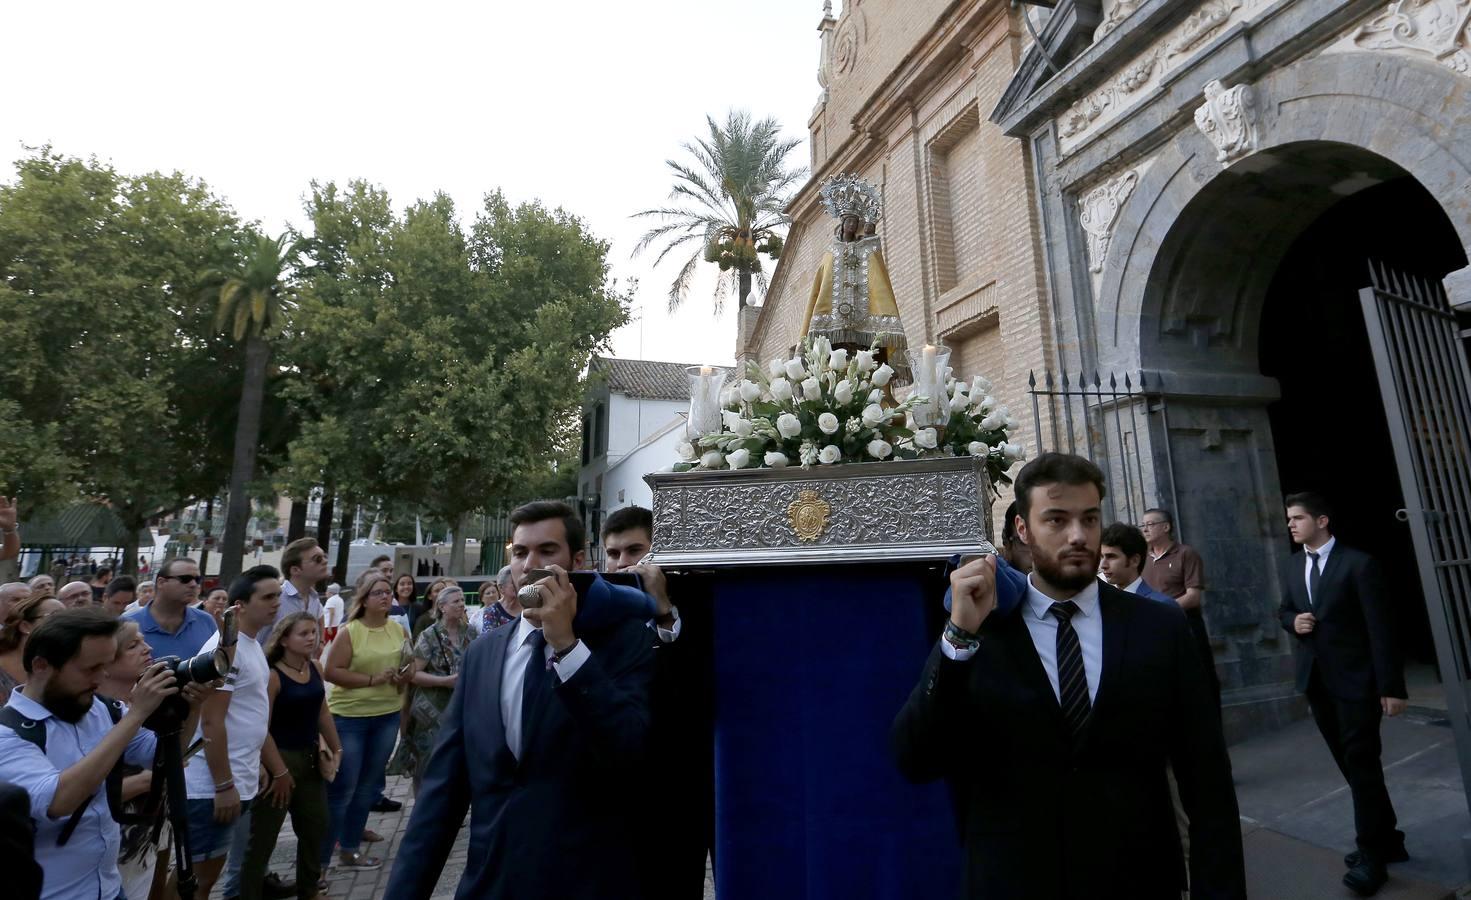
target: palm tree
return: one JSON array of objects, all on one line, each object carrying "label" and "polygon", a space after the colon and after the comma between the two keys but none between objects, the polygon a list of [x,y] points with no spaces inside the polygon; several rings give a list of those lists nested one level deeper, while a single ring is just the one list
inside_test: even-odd
[{"label": "palm tree", "polygon": [[672,312],[683,302],[700,261],[718,264],[720,271],[713,298],[717,315],[734,287],[741,307],[745,307],[754,280],[763,293],[767,285],[760,258],[763,254],[774,260],[781,255],[788,218],[784,210],[793,186],[806,176],[805,168],[786,168],[786,158],[801,142],[780,137],[780,123],[769,117],[753,124],[749,112],[732,110],[723,127],[707,115],[709,136],[681,145],[694,159],[693,165],[669,159],[666,163],[676,176],[669,198],[679,204],[640,211],[635,217],[653,217],[666,220],[646,233],[635,248],[634,256],[656,242],[666,241],[655,262],[656,267],[672,250],[694,243],[695,249],[670,286],[669,307]]},{"label": "palm tree", "polygon": [[217,274],[219,290],[215,328],[228,333],[235,342],[244,342],[245,364],[238,414],[221,557],[220,579],[227,584],[240,572],[244,550],[245,532],[251,510],[247,486],[254,477],[264,395],[273,338],[279,334],[296,303],[287,279],[295,261],[296,249],[285,234],[274,239],[253,233],[247,239],[241,263],[236,270]]}]

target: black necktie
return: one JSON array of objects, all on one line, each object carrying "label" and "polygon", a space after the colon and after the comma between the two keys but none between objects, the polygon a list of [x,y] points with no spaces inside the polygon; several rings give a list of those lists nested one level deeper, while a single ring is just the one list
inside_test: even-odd
[{"label": "black necktie", "polygon": [[1311,558],[1311,569],[1309,575],[1309,596],[1310,606],[1315,606],[1321,577],[1320,558],[1319,552],[1307,551],[1307,555]]},{"label": "black necktie", "polygon": [[534,710],[539,701],[539,696],[547,682],[547,666],[544,649],[545,645],[544,633],[539,629],[535,629],[525,641],[531,648],[531,654],[526,663],[521,710],[522,727],[521,732],[521,744],[523,756],[529,742],[528,728]]},{"label": "black necktie", "polygon": [[1091,710],[1091,705],[1080,643],[1070,620],[1079,610],[1074,601],[1054,602],[1049,610],[1057,620],[1056,650],[1060,706],[1074,739],[1078,738]]}]

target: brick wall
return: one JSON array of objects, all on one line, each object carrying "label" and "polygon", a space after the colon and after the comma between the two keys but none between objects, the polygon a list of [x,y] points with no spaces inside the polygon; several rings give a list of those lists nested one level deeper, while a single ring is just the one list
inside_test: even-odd
[{"label": "brick wall", "polygon": [[[817,177],[854,170],[881,187],[885,207],[879,233],[910,345],[942,340],[952,348],[952,364],[959,375],[983,374],[995,383],[995,397],[1008,405],[1021,424],[1015,437],[1033,446],[1027,384],[1029,371],[1045,369],[1053,351],[1028,157],[1023,143],[1002,134],[987,118],[1013,74],[1024,45],[1022,26],[1003,1],[977,0],[944,13],[948,3],[877,0],[858,0],[849,15],[862,14],[866,37],[848,72],[836,74],[812,128],[824,130],[824,148],[815,152]],[[831,222],[812,196],[794,214],[801,223],[780,265],[787,268],[774,282],[749,345],[764,360],[784,353],[796,340],[816,269],[831,240]],[[910,53],[924,51],[905,65],[903,77],[930,73],[882,94],[900,107],[865,111],[865,121],[884,124],[873,140],[850,142],[837,157],[827,158],[851,131],[851,120]],[[835,33],[841,42],[846,15]],[[929,66],[923,52],[936,55]],[[1008,496],[998,503],[998,517]]]}]

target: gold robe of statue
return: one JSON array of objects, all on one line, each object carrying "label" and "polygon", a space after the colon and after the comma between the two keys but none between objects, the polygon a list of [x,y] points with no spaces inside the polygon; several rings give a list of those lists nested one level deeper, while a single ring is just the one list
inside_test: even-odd
[{"label": "gold robe of statue", "polygon": [[[842,245],[846,263],[856,267],[864,264],[860,257],[866,255],[867,283],[868,287],[866,310],[857,303],[861,298],[855,296],[852,311],[843,311],[845,317],[891,317],[897,320],[899,313],[893,290],[880,249],[876,246],[870,248],[862,246],[869,241],[876,245],[878,239],[870,237]],[[834,284],[836,261],[834,254],[829,252],[824,257],[814,279],[800,335],[811,334],[814,316],[831,316],[833,312]],[[855,285],[842,292],[856,294]]]}]

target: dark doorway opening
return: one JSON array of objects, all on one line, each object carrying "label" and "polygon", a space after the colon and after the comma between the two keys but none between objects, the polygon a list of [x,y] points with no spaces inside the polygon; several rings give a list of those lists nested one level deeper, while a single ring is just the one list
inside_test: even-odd
[{"label": "dark doorway opening", "polygon": [[1368,187],[1332,205],[1299,235],[1279,265],[1265,300],[1259,343],[1260,371],[1279,380],[1282,399],[1268,407],[1282,491],[1317,490],[1335,503],[1334,532],[1343,541],[1373,554],[1383,565],[1400,638],[1408,661],[1430,679],[1436,657],[1409,527],[1394,515],[1404,504],[1378,382],[1359,301],[1359,290],[1369,284],[1368,260],[1437,281],[1467,263],[1458,236],[1437,201],[1416,180],[1406,175]]}]

